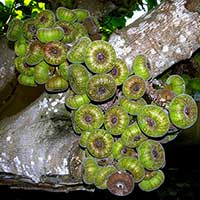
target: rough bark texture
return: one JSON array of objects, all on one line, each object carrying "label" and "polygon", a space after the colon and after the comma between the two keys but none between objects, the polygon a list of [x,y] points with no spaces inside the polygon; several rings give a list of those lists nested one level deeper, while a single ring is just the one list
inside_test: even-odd
[{"label": "rough bark texture", "polygon": [[193,52],[197,50],[200,46],[200,33],[199,29],[200,25],[200,20],[198,12],[193,12],[200,1],[194,1],[197,3],[193,5],[192,1],[180,0],[176,1],[167,1],[159,6],[159,7],[148,14],[142,17],[136,21],[125,28],[112,35],[110,39],[110,43],[114,46],[118,56],[124,58],[130,69],[133,62],[133,60],[137,54],[144,54],[148,57],[150,64],[150,68],[152,76],[153,77],[157,76],[170,67],[175,63],[182,60],[190,58]]},{"label": "rough bark texture", "polygon": [[[1,42],[0,43],[0,55],[2,55],[4,56],[1,56],[0,65],[0,93],[4,89],[13,78],[15,75],[14,65],[13,60],[15,56],[15,55],[14,51],[10,48],[8,48],[8,42],[6,38],[2,38],[0,37]],[[6,54],[5,52],[6,49]]]},{"label": "rough bark texture", "polygon": [[[81,162],[84,156],[83,152],[78,145],[78,136],[74,134],[71,126],[70,113],[66,111],[64,104],[64,94],[53,95],[43,94],[39,99],[22,112],[10,118],[8,118],[0,122],[0,172],[4,174],[0,174],[0,184],[9,184],[18,186],[24,188],[30,188],[31,186],[35,188],[42,188],[46,190],[69,191],[79,189],[83,189],[81,178]],[[24,183],[20,186],[19,186],[21,182]]]},{"label": "rough bark texture", "polygon": [[[70,116],[66,110],[64,104],[64,94],[44,94],[23,111],[12,117],[0,121],[0,184],[9,185],[12,187],[34,189],[57,191],[88,190],[92,189],[87,187],[82,183],[81,174],[81,163],[84,157],[83,153],[78,146],[78,137],[73,132],[71,127]],[[189,12],[184,6],[187,1],[181,0],[163,3],[159,8],[126,28],[111,36],[110,41],[114,47],[119,57],[124,58],[130,67],[135,56],[139,53],[146,54],[150,60],[151,70],[153,77],[161,73],[175,63],[179,61],[190,57],[193,52],[200,46],[200,32],[198,28],[200,24],[198,13]],[[2,67],[4,54],[0,53],[0,66]],[[12,60],[12,56],[7,60]]]}]

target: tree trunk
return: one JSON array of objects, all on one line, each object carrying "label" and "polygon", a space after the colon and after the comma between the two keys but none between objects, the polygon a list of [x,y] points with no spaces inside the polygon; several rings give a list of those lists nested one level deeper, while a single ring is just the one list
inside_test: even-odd
[{"label": "tree trunk", "polygon": [[[11,82],[15,75],[14,64],[13,59],[14,61],[15,54],[13,50],[9,48],[8,47],[8,42],[6,38],[1,38],[0,36],[0,53],[1,57],[0,64],[0,94],[6,86]],[[6,54],[5,52],[6,49]]]},{"label": "tree trunk", "polygon": [[[70,118],[70,113],[66,111],[64,104],[65,94],[43,94],[33,103],[21,112],[11,117],[0,121],[0,185],[8,185],[13,188],[19,188],[36,189],[52,191],[62,191],[67,192],[75,190],[94,190],[83,184],[81,164],[84,158],[84,154],[78,145],[78,136],[73,133]],[[124,59],[130,69],[134,57],[138,54],[145,54],[149,59],[152,77],[155,77],[176,63],[180,61],[191,57],[192,53],[200,47],[200,21],[199,14],[194,11],[197,4],[192,4],[192,1],[180,0],[168,1],[161,4],[158,8],[127,27],[113,34],[110,39],[110,43],[114,46],[118,56]],[[0,56],[1,70],[4,64],[3,55],[1,52]],[[13,61],[13,55],[9,56],[9,63]],[[199,3],[199,1],[194,2]]]}]

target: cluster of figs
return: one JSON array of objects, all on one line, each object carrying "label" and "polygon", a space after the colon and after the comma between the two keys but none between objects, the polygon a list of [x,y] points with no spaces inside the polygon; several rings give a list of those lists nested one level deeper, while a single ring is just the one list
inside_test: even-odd
[{"label": "cluster of figs", "polygon": [[[79,62],[82,62],[83,56],[76,53],[76,49],[91,42],[90,38],[98,38],[101,36],[98,34],[99,26],[97,21],[94,17],[90,16],[88,11],[83,9],[78,9],[70,10],[63,7],[58,7],[55,14],[50,10],[44,10],[36,15],[35,17],[22,20],[17,18],[13,18],[8,25],[7,36],[8,40],[15,42],[14,45],[14,50],[17,57],[14,60],[16,70],[19,72],[18,81],[20,84],[34,87],[45,83],[45,89],[49,92],[59,92],[64,91],[69,87],[68,78],[68,73],[69,63],[66,61],[72,62],[79,57]],[[84,46],[81,51],[85,51]],[[74,45],[74,44],[77,40],[79,42]]]},{"label": "cluster of figs", "polygon": [[88,11],[81,9],[70,10],[60,6],[55,13],[48,10],[43,11],[33,18],[22,21],[16,18],[10,22],[7,34],[8,39],[15,42],[14,48],[17,56],[15,60],[16,69],[20,73],[18,80],[22,85],[35,86],[39,84],[45,84],[46,91],[53,92],[66,92],[65,105],[71,112],[73,129],[80,137],[79,143],[85,154],[85,158],[82,164],[83,168],[83,180],[86,184],[95,186],[100,189],[108,189],[113,195],[125,196],[131,193],[136,185],[143,191],[152,191],[161,186],[165,178],[162,169],[165,165],[165,152],[162,145],[176,137],[178,130],[189,128],[196,122],[198,114],[197,106],[193,98],[185,93],[185,82],[179,75],[171,75],[164,81],[157,81],[152,78],[149,68],[148,59],[143,55],[136,55],[130,70],[124,60],[117,57],[114,49],[109,42],[101,40],[91,40],[90,36],[83,23],[89,16]]}]

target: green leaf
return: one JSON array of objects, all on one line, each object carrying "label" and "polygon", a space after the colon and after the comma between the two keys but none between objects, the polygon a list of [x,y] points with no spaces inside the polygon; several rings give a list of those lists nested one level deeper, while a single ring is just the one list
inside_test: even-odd
[{"label": "green leaf", "polygon": [[157,7],[158,2],[157,4],[157,0],[146,0],[148,9],[148,11],[152,10],[156,5]]},{"label": "green leaf", "polygon": [[1,12],[4,8],[5,7],[3,3],[1,1],[0,4],[0,10]]},{"label": "green leaf", "polygon": [[126,13],[126,17],[131,18],[133,15],[134,14],[133,11],[130,11]]},{"label": "green leaf", "polygon": [[14,2],[14,0],[5,0],[5,5],[8,7],[12,7],[12,6]]},{"label": "green leaf", "polygon": [[135,3],[132,7],[132,10],[135,11],[141,11],[142,9],[140,8],[143,8],[143,4],[139,3]]},{"label": "green leaf", "polygon": [[191,78],[190,77],[188,74],[182,74],[181,76],[184,80],[186,85],[188,85],[190,81]]},{"label": "green leaf", "polygon": [[200,54],[198,53],[196,53],[193,58],[195,62],[198,66],[199,68],[200,66]]},{"label": "green leaf", "polygon": [[4,26],[9,17],[10,13],[10,10],[7,6],[3,5],[0,1],[0,35],[4,34],[2,33],[5,32]]},{"label": "green leaf", "polygon": [[121,28],[125,26],[126,21],[124,17],[113,17],[111,21],[111,23],[114,29],[115,28]]},{"label": "green leaf", "polygon": [[195,93],[196,91],[199,92],[200,92],[200,78],[195,78],[190,80],[190,85],[193,91],[194,89]]},{"label": "green leaf", "polygon": [[31,0],[24,0],[24,5],[27,6],[30,4]]}]

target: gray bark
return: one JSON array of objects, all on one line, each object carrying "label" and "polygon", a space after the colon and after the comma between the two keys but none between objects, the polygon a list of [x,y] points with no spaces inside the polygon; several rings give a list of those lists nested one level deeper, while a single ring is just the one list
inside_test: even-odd
[{"label": "gray bark", "polygon": [[31,187],[36,188],[41,188],[45,190],[70,191],[70,190],[83,189],[81,177],[81,162],[84,157],[83,151],[78,147],[78,136],[74,134],[71,126],[70,113],[66,111],[64,104],[64,94],[52,95],[44,94],[25,110],[14,116],[1,121],[0,124],[0,173],[0,184],[10,184],[14,187],[17,182],[17,186],[22,182],[24,183],[19,187],[27,188]]},{"label": "gray bark", "polygon": [[[200,5],[199,1],[195,1],[194,5],[192,1],[180,0],[176,1],[167,1],[159,6],[159,7],[148,14],[140,18],[132,24],[114,34],[110,38],[110,42],[114,47],[116,51],[118,56],[124,59],[129,67],[130,69],[134,58],[137,54],[142,54],[146,55],[149,60],[152,77],[155,77],[163,72],[174,64],[182,60],[190,58],[193,52],[197,50],[200,46],[200,30],[199,32],[200,23],[199,12],[190,12],[195,10],[195,6]],[[190,7],[190,11],[185,7]]]},{"label": "gray bark", "polygon": [[[84,158],[84,154],[78,145],[78,136],[73,133],[70,120],[70,115],[66,110],[64,104],[65,93],[60,94],[44,94],[23,111],[11,117],[0,121],[0,184],[18,188],[37,189],[55,191],[90,190],[94,188],[89,188],[84,185],[81,178],[82,171],[81,167],[81,163]],[[200,47],[200,31],[198,30],[200,26],[199,14],[195,12],[191,12],[184,7],[186,0],[177,0],[175,1],[168,1],[160,5],[158,8],[124,29],[119,31],[111,36],[110,41],[116,51],[118,56],[126,60],[129,67],[131,67],[134,57],[138,54],[145,54],[149,59],[151,67],[151,73],[153,77],[158,75],[179,61],[190,57],[195,50]],[[4,54],[0,53],[0,66],[3,67],[3,60]],[[9,63],[13,60],[12,56],[8,57]]]},{"label": "gray bark", "polygon": [[0,108],[5,104],[7,100],[10,96],[14,88],[15,83],[16,85],[15,67],[13,61],[15,55],[14,51],[10,48],[8,46],[8,42],[5,38],[1,38],[0,36],[0,60],[1,58],[0,65],[0,104]]},{"label": "gray bark", "polygon": [[[1,42],[0,43],[0,53],[1,57],[0,66],[0,94],[6,86],[10,83],[15,76],[15,73],[13,60],[15,56],[15,55],[14,51],[10,48],[8,48],[8,42],[6,38],[2,37],[2,38],[0,37]],[[6,54],[5,52],[6,50]]]}]

